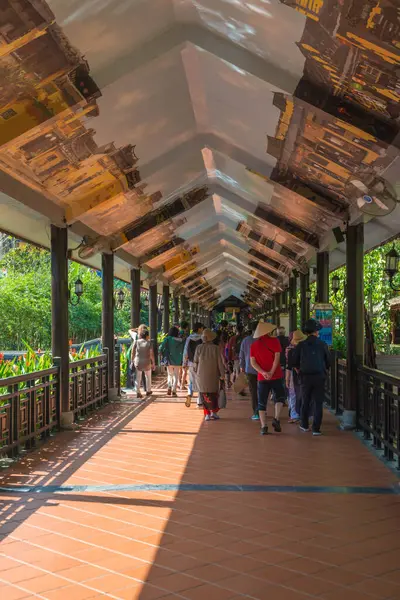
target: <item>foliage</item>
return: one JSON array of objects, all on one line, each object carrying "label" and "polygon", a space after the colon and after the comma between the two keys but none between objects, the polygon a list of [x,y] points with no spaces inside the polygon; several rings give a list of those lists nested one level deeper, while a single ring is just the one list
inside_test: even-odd
[{"label": "foliage", "polygon": [[74,349],[70,350],[69,359],[70,363],[72,362],[76,362],[80,360],[88,359],[98,357],[101,353],[101,349],[99,345],[90,347],[85,349],[83,343],[81,347],[78,351]]},{"label": "foliage", "polygon": [[129,361],[128,356],[128,352],[129,346],[125,345],[124,344],[121,348],[120,359],[120,371],[121,383],[121,387],[126,387],[127,383],[128,365]]},{"label": "foliage", "polygon": [[[0,273],[5,272],[0,278],[0,312],[3,321],[0,330],[0,348],[6,350],[24,350],[23,340],[27,339],[33,348],[47,350],[51,349],[51,260],[49,251],[21,242],[17,247],[9,251],[0,261]],[[101,337],[101,320],[102,306],[101,273],[71,261],[68,272],[69,285],[72,291],[72,300],[75,300],[73,289],[74,283],[78,278],[82,280],[84,292],[78,304],[69,306],[69,338],[78,343]],[[131,301],[128,286],[119,280],[115,280],[115,289],[124,288],[125,300],[122,310],[115,310],[115,331],[117,335],[125,335],[130,326]],[[143,295],[141,301],[141,323],[149,324],[149,312]]]}]

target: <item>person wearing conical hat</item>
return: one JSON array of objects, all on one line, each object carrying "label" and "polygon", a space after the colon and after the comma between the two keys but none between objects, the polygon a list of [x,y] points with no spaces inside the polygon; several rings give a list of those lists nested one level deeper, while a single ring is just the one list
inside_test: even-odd
[{"label": "person wearing conical hat", "polygon": [[250,359],[252,367],[257,371],[258,387],[258,409],[261,425],[261,435],[266,435],[268,432],[267,419],[267,402],[272,391],[275,403],[275,411],[272,426],[276,432],[281,432],[280,416],[282,408],[286,398],[286,394],[283,381],[283,374],[280,362],[282,349],[279,340],[271,335],[276,329],[276,325],[266,322],[260,321],[257,326],[254,336],[255,341],[253,343],[250,350]]}]

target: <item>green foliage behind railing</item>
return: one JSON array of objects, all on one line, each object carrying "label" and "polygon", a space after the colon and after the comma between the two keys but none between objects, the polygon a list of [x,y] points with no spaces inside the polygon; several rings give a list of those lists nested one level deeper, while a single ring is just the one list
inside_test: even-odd
[{"label": "green foliage behind railing", "polygon": [[[40,354],[33,349],[25,340],[23,343],[26,349],[26,353],[11,360],[4,360],[4,355],[0,353],[0,380],[45,370],[49,369],[53,367],[53,360],[52,355],[48,352]],[[72,350],[69,355],[70,363],[85,359],[94,358],[102,353],[99,346],[92,347],[87,349],[82,345],[78,351]],[[8,392],[7,388],[0,387],[0,396]],[[21,382],[20,387],[22,388],[25,384]],[[0,404],[1,406],[1,397]]]}]

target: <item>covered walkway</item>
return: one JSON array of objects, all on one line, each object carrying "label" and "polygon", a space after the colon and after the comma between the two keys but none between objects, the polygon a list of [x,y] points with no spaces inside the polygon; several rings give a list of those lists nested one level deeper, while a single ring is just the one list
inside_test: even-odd
[{"label": "covered walkway", "polygon": [[204,423],[197,408],[186,409],[181,401],[171,402],[158,390],[155,400],[142,405],[130,401],[113,404],[98,412],[76,432],[64,432],[4,473],[1,495],[0,597],[6,600],[33,598],[53,600],[103,598],[134,600],[176,599],[199,600],[223,600],[245,598],[280,600],[304,600],[317,597],[326,600],[398,599],[400,595],[400,518],[397,478],[350,432],[341,432],[333,416],[325,413],[325,437],[315,439],[284,423],[284,433],[260,438],[257,424],[249,420],[249,399],[231,400],[220,422]]}]

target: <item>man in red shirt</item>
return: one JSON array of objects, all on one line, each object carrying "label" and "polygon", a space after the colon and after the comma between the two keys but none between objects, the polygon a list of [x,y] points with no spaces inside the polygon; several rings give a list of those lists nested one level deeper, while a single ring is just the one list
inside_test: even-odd
[{"label": "man in red shirt", "polygon": [[254,341],[250,350],[250,359],[252,367],[258,372],[258,406],[261,425],[261,435],[265,435],[268,433],[267,420],[267,409],[268,397],[272,391],[275,403],[275,413],[272,425],[276,432],[281,432],[280,417],[281,412],[286,396],[285,389],[283,383],[283,375],[280,363],[281,350],[281,345],[279,341],[276,337],[271,337],[272,332],[276,329],[276,325],[260,321],[254,334]]}]

